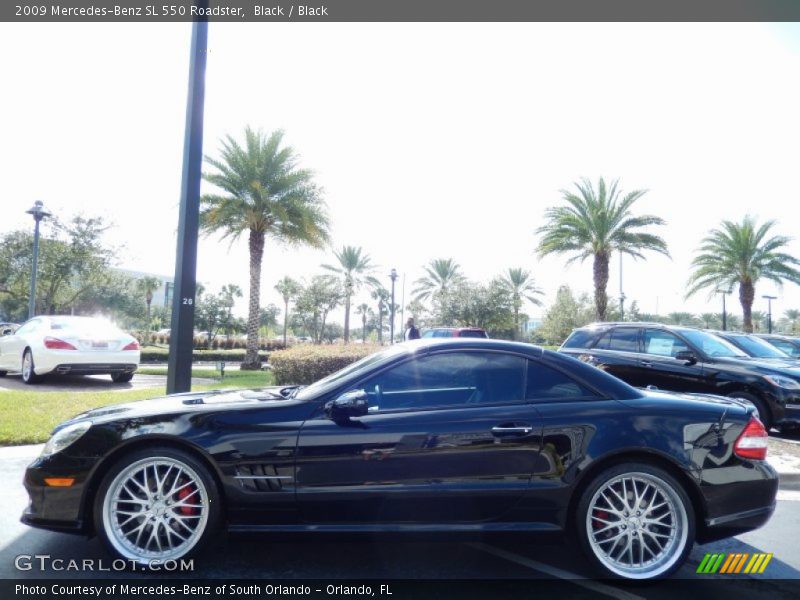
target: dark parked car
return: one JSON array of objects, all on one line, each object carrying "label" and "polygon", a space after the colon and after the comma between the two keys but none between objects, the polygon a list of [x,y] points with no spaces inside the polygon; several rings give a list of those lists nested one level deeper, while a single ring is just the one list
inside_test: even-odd
[{"label": "dark parked car", "polygon": [[476,327],[435,327],[426,330],[421,337],[424,338],[451,338],[455,337],[466,338],[489,338],[488,334],[484,329]]},{"label": "dark parked car", "polygon": [[214,537],[217,530],[275,532],[518,532],[526,536],[574,531],[586,553],[603,575],[639,579],[667,576],[683,563],[695,540],[706,542],[762,526],[774,511],[778,478],[766,459],[767,435],[750,406],[731,400],[636,390],[618,379],[573,358],[526,344],[475,339],[403,343],[372,355],[309,386],[183,394],[92,410],[58,426],[40,457],[28,467],[24,481],[32,502],[21,519],[30,525],[63,531],[97,533],[116,555],[141,563],[183,557]]},{"label": "dark parked car", "polygon": [[800,369],[789,365],[751,357],[737,347],[716,335],[699,329],[652,323],[623,323],[599,323],[575,330],[560,348],[560,352],[583,358],[636,387],[654,386],[659,389],[682,392],[712,394],[744,399],[756,406],[760,419],[766,427],[793,428],[800,424]]},{"label": "dark parked car", "polygon": [[800,358],[800,338],[782,335],[770,334],[757,334],[757,336],[793,358]]},{"label": "dark parked car", "polygon": [[766,341],[752,334],[724,331],[715,331],[714,334],[724,339],[746,353],[749,357],[764,359],[780,364],[786,365],[791,367],[797,364],[789,355]]}]

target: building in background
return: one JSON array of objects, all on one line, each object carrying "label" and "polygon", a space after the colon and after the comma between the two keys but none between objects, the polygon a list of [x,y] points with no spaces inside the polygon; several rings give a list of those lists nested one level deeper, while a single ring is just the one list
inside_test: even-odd
[{"label": "building in background", "polygon": [[151,305],[153,308],[160,307],[168,309],[171,305],[174,287],[174,278],[170,276],[166,276],[158,274],[135,271],[123,269],[115,269],[116,271],[133,279],[137,279],[151,278],[158,279],[161,283],[158,289],[154,290]]}]

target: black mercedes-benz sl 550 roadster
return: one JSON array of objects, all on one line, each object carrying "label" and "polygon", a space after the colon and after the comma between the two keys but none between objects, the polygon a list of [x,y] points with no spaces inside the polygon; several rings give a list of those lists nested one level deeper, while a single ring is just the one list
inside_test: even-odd
[{"label": "black mercedes-benz sl 550 roadster", "polygon": [[580,360],[526,344],[479,339],[412,341],[375,353],[311,385],[183,394],[92,410],[58,426],[40,456],[29,467],[24,478],[31,502],[21,519],[31,526],[100,536],[115,555],[138,562],[177,559],[197,550],[224,527],[232,531],[295,532],[517,532],[521,535],[571,533],[603,576],[640,579],[668,576],[682,564],[695,541],[709,541],[763,526],[774,510],[779,479],[766,460],[767,434],[747,403],[718,397],[639,390]]}]

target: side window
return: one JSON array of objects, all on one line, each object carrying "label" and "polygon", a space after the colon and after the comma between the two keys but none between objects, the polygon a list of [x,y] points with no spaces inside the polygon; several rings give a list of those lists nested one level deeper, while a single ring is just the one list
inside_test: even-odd
[{"label": "side window", "polygon": [[593,331],[579,329],[572,332],[572,333],[563,344],[562,348],[585,348],[589,346],[597,333]]},{"label": "side window", "polygon": [[644,352],[648,354],[669,357],[673,357],[680,351],[691,350],[685,343],[676,336],[666,331],[649,329],[645,331],[644,342]]},{"label": "side window", "polygon": [[534,361],[528,361],[528,367],[526,399],[535,401],[569,399],[579,398],[596,395],[563,373],[553,368]]},{"label": "side window", "polygon": [[611,350],[630,352],[638,352],[639,350],[638,340],[639,334],[639,329],[628,327],[621,327],[612,330],[610,343],[608,348]]},{"label": "side window", "polygon": [[409,360],[366,381],[361,387],[369,394],[370,411],[455,406],[459,405],[515,402],[524,402],[524,388],[526,359],[501,353],[479,352],[452,352],[436,354]]},{"label": "side window", "polygon": [[780,340],[770,340],[769,343],[790,356],[795,357],[800,356],[800,349],[799,349],[790,343]]}]

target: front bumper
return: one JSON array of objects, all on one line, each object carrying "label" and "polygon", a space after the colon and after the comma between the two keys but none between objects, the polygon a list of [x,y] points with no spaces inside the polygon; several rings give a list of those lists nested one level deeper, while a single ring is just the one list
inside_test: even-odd
[{"label": "front bumper", "polygon": [[774,424],[779,428],[800,428],[800,396],[794,396],[787,398],[783,417],[777,420]]}]

